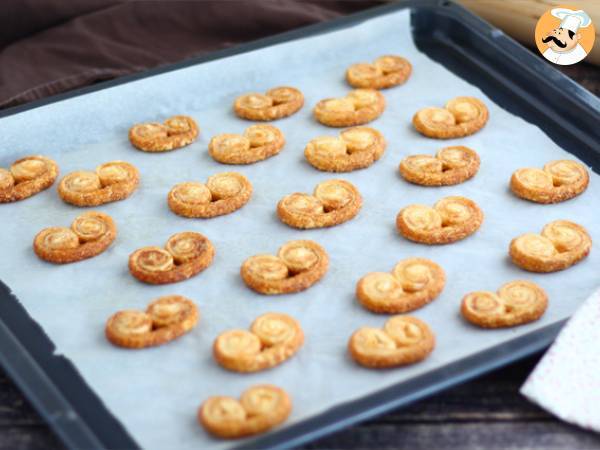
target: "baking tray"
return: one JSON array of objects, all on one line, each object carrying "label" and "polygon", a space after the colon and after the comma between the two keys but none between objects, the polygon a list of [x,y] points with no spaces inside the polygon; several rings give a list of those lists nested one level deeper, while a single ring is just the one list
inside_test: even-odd
[{"label": "baking tray", "polygon": [[[308,36],[335,30],[356,24],[367,19],[406,8],[411,10],[412,35],[419,50],[482,90],[500,106],[538,126],[560,146],[579,157],[598,172],[600,168],[600,101],[591,94],[496,29],[451,2],[427,0],[400,2],[305,28],[169,66],[78,90],[0,112],[0,118],[47,104],[146,77]],[[55,348],[42,329],[34,322],[5,285],[0,282],[0,363],[66,445],[75,448],[132,448],[138,446],[117,419],[112,416],[67,358],[53,355]],[[407,382],[400,383],[362,399],[346,403],[325,413],[244,444],[242,448],[275,448],[296,446],[357,422],[411,402],[536,352],[548,346],[563,323],[556,323],[502,345],[456,362]]]}]

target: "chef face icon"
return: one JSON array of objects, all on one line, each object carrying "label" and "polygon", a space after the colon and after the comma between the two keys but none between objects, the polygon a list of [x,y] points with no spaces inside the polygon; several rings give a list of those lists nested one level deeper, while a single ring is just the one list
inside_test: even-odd
[{"label": "chef face icon", "polygon": [[575,34],[575,32],[570,29],[565,29],[560,27],[552,30],[548,33],[546,37],[542,39],[542,42],[555,52],[562,53],[568,52],[575,48],[578,42],[581,38],[581,34]]},{"label": "chef face icon", "polygon": [[[593,44],[594,31],[591,19],[584,10],[575,10],[564,7],[558,7],[550,10],[541,17],[536,28],[536,42],[540,51],[546,59],[556,64],[565,65],[574,64],[584,59]],[[591,40],[586,38],[591,31]],[[587,51],[583,45],[589,47]]]}]

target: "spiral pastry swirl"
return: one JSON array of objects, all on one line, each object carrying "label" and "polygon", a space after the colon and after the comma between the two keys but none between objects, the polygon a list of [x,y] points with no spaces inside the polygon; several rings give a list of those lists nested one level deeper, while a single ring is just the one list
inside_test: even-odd
[{"label": "spiral pastry swirl", "polygon": [[164,123],[152,122],[136,124],[129,129],[129,139],[132,145],[138,149],[147,152],[162,152],[174,150],[188,145],[195,141],[200,132],[197,124],[194,119],[188,116],[178,115],[166,119]]},{"label": "spiral pastry swirl", "polygon": [[437,298],[445,286],[445,273],[441,267],[433,261],[422,258],[410,258],[401,261],[395,266],[391,273],[385,272],[373,272],[366,275],[359,280],[356,287],[356,295],[360,303],[366,308],[377,313],[395,314],[408,312],[422,307]]},{"label": "spiral pastry swirl", "polygon": [[28,156],[15,161],[11,166],[9,171],[0,167],[0,203],[8,203],[22,200],[30,197],[50,187],[57,178],[59,171],[58,165],[52,160],[43,156]]},{"label": "spiral pastry swirl", "polygon": [[324,125],[332,127],[352,127],[368,123],[376,119],[384,112],[386,104],[384,96],[378,91],[374,89],[357,89],[352,91],[343,98],[330,98],[324,99],[318,102],[313,111],[315,119]]},{"label": "spiral pastry swirl", "polygon": [[151,284],[165,284],[177,282],[193,277],[208,267],[214,258],[215,250],[210,240],[200,233],[192,232],[181,232],[171,236],[167,242],[165,248],[155,247],[145,247],[137,250],[129,256],[129,269],[131,274],[140,281]]},{"label": "spiral pastry swirl", "polygon": [[111,202],[118,201],[128,198],[137,188],[139,184],[139,170],[131,164],[123,161],[111,161],[97,167],[95,172],[81,171],[72,172],[63,177],[58,186],[58,193],[63,201],[81,207],[96,206]]},{"label": "spiral pastry swirl", "polygon": [[347,69],[346,74],[346,80],[353,88],[385,89],[400,85],[407,81],[412,72],[412,66],[408,60],[402,57],[394,55],[386,55],[378,58],[372,63],[360,63],[354,64]]},{"label": "spiral pastry swirl", "polygon": [[362,198],[357,188],[346,180],[332,179],[319,183],[315,188],[312,195],[304,193],[293,193],[282,198],[277,205],[277,214],[282,222],[294,228],[305,229],[328,227],[334,226],[350,220],[356,216],[362,207]]},{"label": "spiral pastry swirl", "polygon": [[541,234],[529,233],[524,234],[512,240],[509,247],[509,254],[514,264],[526,270],[533,272],[553,272],[566,269],[584,259],[589,254],[592,244],[591,238],[584,227],[572,222],[563,220],[558,220],[549,223],[543,228]]},{"label": "spiral pastry swirl", "polygon": [[117,234],[117,229],[113,219],[108,215],[100,212],[92,211],[80,215],[73,221],[70,228],[56,227],[47,228],[39,232],[34,238],[33,247],[34,251],[38,257],[46,261],[58,264],[72,263],[93,257],[105,251],[115,239]]},{"label": "spiral pastry swirl", "polygon": [[238,165],[243,164],[250,164],[267,159],[278,154],[282,149],[285,144],[285,139],[283,134],[279,129],[274,126],[266,124],[254,125],[247,128],[242,135],[236,134],[220,134],[213,137],[210,142],[208,148],[210,156],[216,161],[221,163]]},{"label": "spiral pastry swirl", "polygon": [[542,169],[532,168],[525,168],[519,169],[513,173],[510,182],[510,187],[513,193],[519,197],[534,202],[544,204],[556,203],[568,200],[580,194],[586,190],[589,183],[589,175],[587,169],[581,164],[575,161],[569,160],[558,160],[547,163]]},{"label": "spiral pastry swirl", "polygon": [[411,205],[402,209],[396,217],[396,226],[400,234],[409,240],[430,245],[437,244],[448,244],[468,237],[478,229],[483,221],[483,213],[476,203],[464,197],[456,196],[441,199],[432,208],[425,205]]},{"label": "spiral pastry swirl", "polygon": [[289,116],[301,109],[304,104],[304,97],[301,91],[295,88],[283,86],[271,89],[264,94],[258,93],[248,93],[237,98],[234,103],[234,111],[237,116],[244,119],[255,121],[271,121]]},{"label": "spiral pastry swirl", "polygon": [[368,167],[381,158],[387,145],[385,139],[377,130],[367,127],[354,127],[342,131],[339,137],[326,136],[313,139],[306,146],[304,152],[305,157],[310,164],[319,170],[331,172],[348,172]]},{"label": "spiral pastry swirl", "polygon": [[168,194],[167,200],[169,208],[177,215],[190,218],[210,218],[231,213],[241,208],[250,200],[253,191],[252,184],[244,175],[236,172],[224,172],[209,177],[206,184],[198,182],[186,182],[175,185]]},{"label": "spiral pastry swirl", "polygon": [[198,411],[198,422],[203,428],[214,436],[226,439],[234,439],[263,433],[285,421],[291,412],[292,404],[288,394],[282,389],[272,385],[258,385],[250,388],[243,393],[239,401],[231,397],[219,396],[210,397],[202,404]]},{"label": "spiral pastry swirl", "polygon": [[463,298],[461,306],[461,313],[466,320],[482,328],[495,328],[516,326],[538,320],[544,313],[547,308],[548,302],[547,295],[543,289],[533,282],[522,280],[517,280],[504,284],[497,293],[486,291],[480,291],[469,293]]},{"label": "spiral pastry swirl", "polygon": [[354,332],[349,341],[348,348],[350,355],[358,364],[370,368],[384,368],[404,366],[416,363],[426,358],[433,350],[435,346],[435,337],[429,326],[424,322],[412,316],[399,315],[389,318],[382,328],[363,327]]},{"label": "spiral pastry swirl", "polygon": [[468,180],[475,176],[479,169],[480,163],[480,159],[477,153],[468,147],[460,146],[442,148],[434,157],[427,155],[415,155],[409,156],[402,160],[399,167],[400,174],[406,180],[414,184],[425,186],[442,186],[455,185]]},{"label": "spiral pastry swirl", "polygon": [[413,118],[413,125],[417,131],[427,137],[439,139],[446,139],[457,138],[467,136],[475,133],[484,127],[487,122],[489,115],[487,108],[483,102],[476,98],[472,97],[456,97],[446,103],[445,108],[429,107],[422,109],[415,114]]},{"label": "spiral pastry swirl", "polygon": [[250,331],[238,329],[227,331],[218,336],[213,345],[213,353],[215,360],[223,367],[234,372],[255,372],[271,368],[281,364],[295,354],[304,343],[304,335],[300,324],[290,316],[280,313],[267,313],[257,318],[251,326]]},{"label": "spiral pastry swirl", "polygon": [[105,328],[105,334],[107,339],[116,346],[134,349],[138,349],[161,345],[175,339],[192,330],[197,324],[199,320],[199,314],[198,309],[194,302],[182,296],[176,295],[170,295],[161,297],[151,302],[145,311],[131,310],[123,310],[112,315],[107,321]]},{"label": "spiral pastry swirl", "polygon": [[307,289],[321,279],[328,270],[329,258],[325,249],[315,242],[307,240],[288,241],[279,250],[277,256],[265,254],[257,255],[248,258],[241,266],[240,274],[243,280],[248,287],[261,294],[270,295],[298,292]]}]

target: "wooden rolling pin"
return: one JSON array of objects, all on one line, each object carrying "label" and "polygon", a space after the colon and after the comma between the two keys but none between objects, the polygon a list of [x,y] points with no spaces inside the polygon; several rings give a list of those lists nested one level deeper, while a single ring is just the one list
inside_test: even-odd
[{"label": "wooden rolling pin", "polygon": [[458,0],[458,2],[519,41],[526,46],[535,48],[534,34],[536,24],[540,16],[549,9],[564,4],[583,10],[590,16],[596,29],[595,45],[584,61],[600,66],[600,0],[478,0]]}]

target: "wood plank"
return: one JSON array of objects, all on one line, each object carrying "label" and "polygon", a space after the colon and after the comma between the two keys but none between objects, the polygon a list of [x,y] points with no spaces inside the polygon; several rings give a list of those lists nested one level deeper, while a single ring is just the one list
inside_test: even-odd
[{"label": "wood plank", "polygon": [[358,426],[308,445],[303,449],[341,449],[350,450],[370,448],[374,449],[449,450],[498,450],[515,449],[544,450],[563,450],[567,449],[590,450],[600,448],[600,438],[596,435],[577,430],[566,424],[554,421],[546,422],[513,422],[503,423],[485,422],[465,423],[398,425],[385,425],[371,424]]}]

